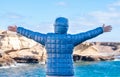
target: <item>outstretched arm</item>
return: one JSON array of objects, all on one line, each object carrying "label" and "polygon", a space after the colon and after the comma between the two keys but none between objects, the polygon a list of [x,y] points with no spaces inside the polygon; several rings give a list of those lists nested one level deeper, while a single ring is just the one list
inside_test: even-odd
[{"label": "outstretched arm", "polygon": [[16,25],[14,26],[8,26],[8,30],[19,33],[20,34],[28,38],[35,40],[37,42],[42,43],[40,44],[45,45],[46,36],[47,35],[36,32],[34,32],[30,30],[22,28],[23,27],[17,27]]},{"label": "outstretched arm", "polygon": [[73,35],[72,37],[74,40],[74,44],[75,46],[87,40],[95,37],[105,32],[109,32],[113,29],[112,28],[109,24],[107,27],[104,23],[103,26],[104,27],[99,27],[95,29],[85,32]]}]

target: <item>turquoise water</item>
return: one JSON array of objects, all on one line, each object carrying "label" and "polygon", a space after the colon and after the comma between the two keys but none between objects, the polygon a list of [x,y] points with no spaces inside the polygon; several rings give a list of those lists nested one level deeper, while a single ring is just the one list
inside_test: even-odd
[{"label": "turquoise water", "polygon": [[[75,77],[120,77],[120,61],[105,61],[103,62],[78,62],[74,64],[75,66]],[[45,65],[35,64],[17,64],[17,66],[15,67],[4,67],[0,68],[0,77],[45,77]]]}]

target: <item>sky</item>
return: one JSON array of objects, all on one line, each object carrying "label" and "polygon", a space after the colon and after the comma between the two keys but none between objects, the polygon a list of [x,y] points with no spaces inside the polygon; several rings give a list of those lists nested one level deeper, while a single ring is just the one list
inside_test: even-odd
[{"label": "sky", "polygon": [[75,34],[87,31],[94,29],[98,27],[102,27],[103,24],[110,25],[111,25],[113,29],[112,30],[111,32],[103,33],[102,35],[87,41],[91,41],[114,42],[120,42],[120,37],[119,33],[120,29],[120,0],[0,0],[0,30],[7,30],[7,27],[10,25],[15,25],[23,27],[30,30],[42,33],[54,32],[54,25],[53,27],[54,22],[57,17],[64,17],[68,18],[69,22],[69,28],[68,33],[71,34]]}]

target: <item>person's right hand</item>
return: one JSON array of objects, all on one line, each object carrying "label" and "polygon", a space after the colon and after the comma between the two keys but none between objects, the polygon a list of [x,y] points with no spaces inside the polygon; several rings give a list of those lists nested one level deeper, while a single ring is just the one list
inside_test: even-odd
[{"label": "person's right hand", "polygon": [[16,32],[17,30],[17,26],[15,25],[13,26],[8,26],[8,30],[11,31]]}]

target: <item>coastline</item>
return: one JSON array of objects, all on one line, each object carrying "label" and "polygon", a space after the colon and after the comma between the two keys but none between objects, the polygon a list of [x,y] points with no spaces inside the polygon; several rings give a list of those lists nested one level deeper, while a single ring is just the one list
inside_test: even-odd
[{"label": "coastline", "polygon": [[[20,35],[15,33],[15,32],[6,31],[2,30],[4,31],[1,30],[0,33],[0,45],[1,43],[0,48],[0,66],[5,66],[9,65],[8,66],[13,64],[17,62],[18,63],[40,63],[45,64],[47,56],[45,48],[43,46],[32,40],[24,37]],[[73,56],[73,60],[76,62],[77,61],[99,61],[114,60],[115,58],[115,56],[119,56],[120,54],[120,42],[85,42],[79,45],[74,48]]]}]

